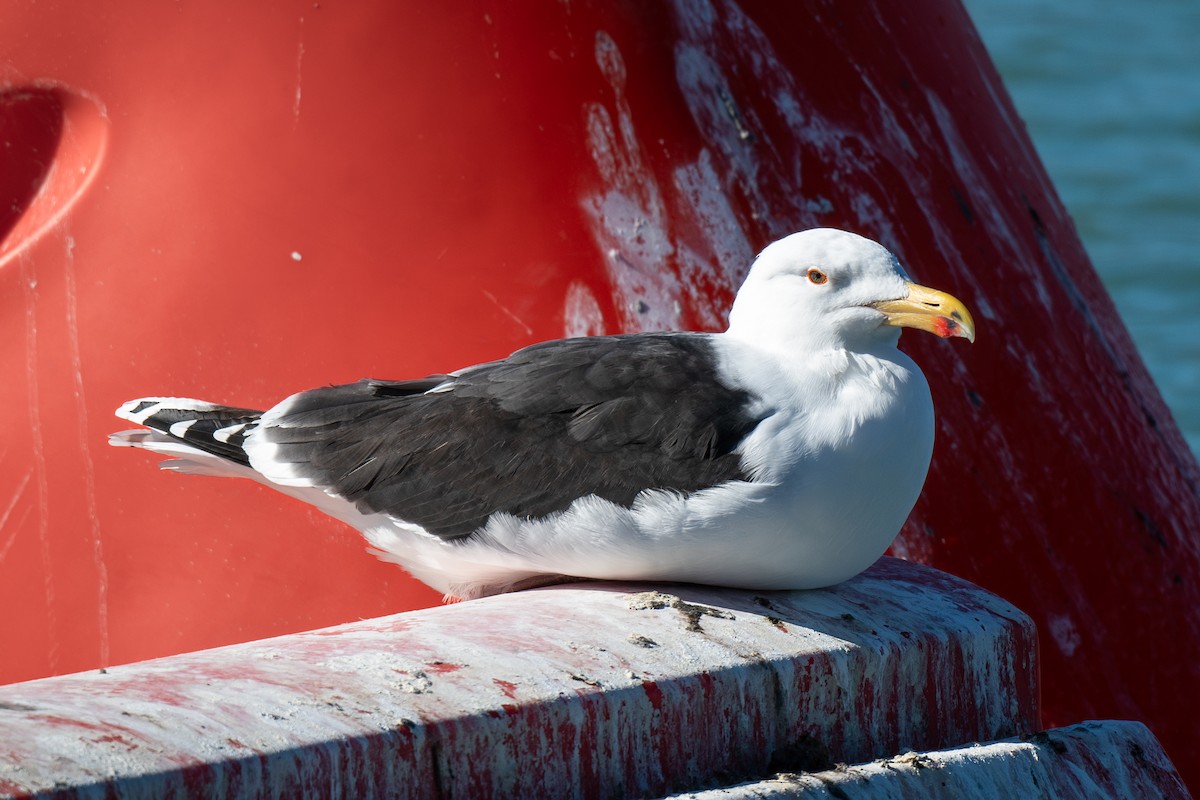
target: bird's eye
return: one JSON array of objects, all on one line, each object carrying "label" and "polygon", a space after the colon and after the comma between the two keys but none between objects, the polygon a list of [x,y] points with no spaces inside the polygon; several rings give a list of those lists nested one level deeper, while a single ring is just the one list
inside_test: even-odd
[{"label": "bird's eye", "polygon": [[815,285],[820,285],[825,284],[828,280],[828,276],[820,270],[815,268],[810,268],[807,273],[807,277],[810,282]]}]

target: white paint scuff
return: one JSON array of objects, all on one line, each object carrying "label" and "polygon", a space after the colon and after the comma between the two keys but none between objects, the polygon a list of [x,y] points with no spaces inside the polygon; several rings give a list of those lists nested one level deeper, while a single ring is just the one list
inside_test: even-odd
[{"label": "white paint scuff", "polygon": [[[19,482],[8,503],[0,514],[0,533],[6,529],[12,513],[26,490],[32,476],[32,470],[28,470]],[[11,532],[0,541],[0,564],[4,561],[5,557],[15,541],[24,518],[23,516],[17,523],[12,526]]]},{"label": "white paint scuff", "polygon": [[[770,37],[732,0],[673,0],[676,40],[671,44],[676,86],[704,145],[692,159],[675,164],[669,177],[659,176],[647,155],[655,150],[638,139],[635,115],[625,89],[633,81],[615,40],[603,30],[596,34],[594,61],[613,92],[610,101],[585,105],[588,145],[600,178],[598,188],[580,199],[591,220],[593,237],[604,254],[623,328],[641,330],[675,327],[685,307],[706,328],[724,328],[724,309],[712,307],[715,285],[731,292],[740,282],[752,257],[755,243],[819,224],[836,210],[850,227],[880,241],[903,257],[892,199],[896,184],[881,182],[884,171],[897,173],[908,196],[925,206],[934,195],[928,165],[921,162],[911,131],[943,138],[969,198],[987,197],[986,182],[940,100],[927,91],[920,109],[909,96],[887,97],[861,72],[867,115],[853,131],[821,113],[805,92],[806,78],[787,69]],[[801,162],[812,157],[839,188],[821,195],[805,192]],[[927,222],[950,261],[962,261],[932,207]],[[1015,247],[1000,212],[984,200],[976,213],[1000,226],[1000,242]],[[991,308],[968,270],[960,270],[984,316]],[[750,102],[740,87],[753,87]]]},{"label": "white paint scuff", "polygon": [[44,599],[46,606],[46,631],[49,644],[48,663],[51,670],[56,672],[59,658],[54,576],[49,520],[50,515],[48,469],[41,418],[38,349],[38,329],[37,308],[39,297],[37,289],[38,283],[27,255],[21,252],[19,259],[21,270],[21,282],[25,288],[25,317],[26,367],[28,420],[32,444],[33,468],[38,499],[37,503],[40,564],[43,574]]},{"label": "white paint scuff", "polygon": [[614,284],[623,327],[629,330],[671,330],[679,327],[679,282],[665,268],[675,252],[668,229],[667,214],[662,192],[646,163],[634,129],[631,110],[624,93],[626,77],[624,64],[614,41],[604,31],[596,35],[595,50],[596,62],[613,91],[616,118],[600,103],[592,103],[586,108],[589,146],[606,191],[584,199],[584,207],[593,220],[593,234],[605,255],[605,263]]},{"label": "white paint scuff", "polygon": [[93,561],[97,578],[97,601],[96,608],[99,637],[99,654],[101,667],[108,666],[110,662],[108,575],[97,501],[95,468],[90,449],[92,438],[89,432],[78,319],[77,283],[75,265],[75,239],[67,234],[64,238],[65,248],[65,283],[68,339],[74,386],[78,440],[83,466],[83,489],[85,497]]},{"label": "white paint scuff", "polygon": [[588,287],[579,280],[572,282],[568,288],[563,308],[564,326],[564,335],[569,338],[575,337],[603,335],[605,331],[603,315],[596,297]]}]

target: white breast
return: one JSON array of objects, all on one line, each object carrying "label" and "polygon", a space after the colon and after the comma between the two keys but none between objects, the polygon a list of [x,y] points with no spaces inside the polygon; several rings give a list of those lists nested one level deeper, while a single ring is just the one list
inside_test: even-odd
[{"label": "white breast", "polygon": [[732,369],[766,390],[762,403],[774,411],[741,446],[744,457],[757,476],[773,486],[772,491],[750,505],[734,525],[741,537],[742,552],[767,552],[761,567],[759,588],[813,588],[843,581],[870,565],[886,550],[903,524],[920,494],[931,458],[934,433],[933,405],[926,380],[913,361],[893,347],[876,354],[849,354],[842,350],[823,360],[806,359],[801,370],[791,371],[781,365],[774,377],[744,375],[747,369],[769,370],[769,362],[742,357]]}]

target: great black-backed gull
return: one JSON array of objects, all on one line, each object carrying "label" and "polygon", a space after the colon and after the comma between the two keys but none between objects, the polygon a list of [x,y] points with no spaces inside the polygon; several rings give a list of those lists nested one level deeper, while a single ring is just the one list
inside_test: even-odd
[{"label": "great black-backed gull", "polygon": [[644,333],[551,341],[527,347],[504,359],[418,380],[369,380],[299,392],[265,412],[186,399],[155,397],[126,402],[116,415],[149,428],[113,434],[110,442],[175,456],[161,466],[183,473],[247,477],[312,504],[361,531],[376,552],[448,596],[466,599],[571,578],[696,582],[756,589],[802,589],[832,585],[855,575],[880,557],[901,528],[921,491],[932,453],[935,421],[929,387],[918,366],[896,347],[902,326],[974,340],[974,322],[957,298],[910,282],[894,255],[876,243],[845,231],[818,228],[782,238],[761,252],[737,294],[725,333]]}]

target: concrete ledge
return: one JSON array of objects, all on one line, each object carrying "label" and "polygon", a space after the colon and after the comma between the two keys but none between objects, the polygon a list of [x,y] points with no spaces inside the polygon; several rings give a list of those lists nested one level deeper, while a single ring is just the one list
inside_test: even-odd
[{"label": "concrete ledge", "polygon": [[985,591],[933,569],[885,558],[865,574],[830,591],[753,593],[688,586],[579,584],[508,595],[111,669],[0,687],[0,795],[20,797],[42,791],[75,797],[512,796],[652,796],[884,757],[909,749],[928,750],[1012,736],[1038,729],[1034,625],[1021,611]]},{"label": "concrete ledge", "polygon": [[1085,723],[1017,739],[934,752],[911,752],[885,760],[806,775],[784,774],[770,780],[695,793],[674,795],[670,800],[740,800],[747,798],[866,800],[964,800],[970,798],[1056,798],[1060,800],[1096,800],[1100,798],[1151,800],[1181,800],[1191,797],[1154,735],[1142,723],[1106,721]]}]

